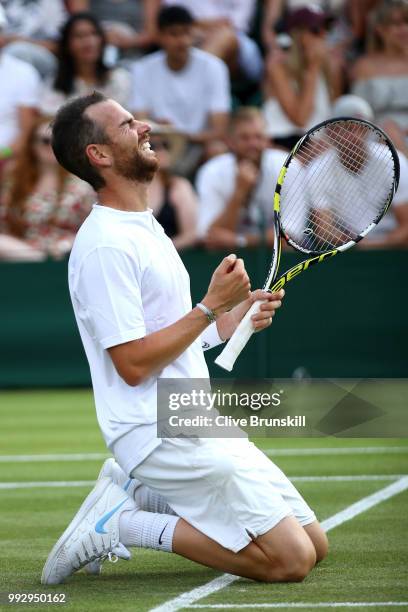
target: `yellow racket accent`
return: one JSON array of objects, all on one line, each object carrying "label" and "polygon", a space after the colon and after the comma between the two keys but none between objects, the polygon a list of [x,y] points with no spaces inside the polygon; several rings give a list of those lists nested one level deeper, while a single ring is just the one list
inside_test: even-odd
[{"label": "yellow racket accent", "polygon": [[279,174],[275,191],[274,198],[274,211],[279,213],[280,209],[280,191],[287,171],[287,167],[283,166]]}]

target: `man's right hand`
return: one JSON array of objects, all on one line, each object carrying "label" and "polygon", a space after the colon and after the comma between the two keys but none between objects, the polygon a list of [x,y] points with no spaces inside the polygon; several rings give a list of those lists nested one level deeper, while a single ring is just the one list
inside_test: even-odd
[{"label": "man's right hand", "polygon": [[237,259],[236,254],[231,254],[223,259],[223,260],[213,273],[207,293],[202,302],[206,306],[214,312],[217,316],[229,310],[250,296],[250,281],[245,269],[243,259]]},{"label": "man's right hand", "polygon": [[259,171],[257,167],[251,160],[246,159],[239,162],[237,168],[236,185],[238,189],[246,194],[250,192],[255,186],[258,179]]}]

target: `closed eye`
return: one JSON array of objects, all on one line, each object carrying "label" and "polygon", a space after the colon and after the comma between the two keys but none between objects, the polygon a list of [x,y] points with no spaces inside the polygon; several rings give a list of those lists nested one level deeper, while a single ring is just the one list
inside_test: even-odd
[{"label": "closed eye", "polygon": [[128,119],[123,121],[120,125],[120,127],[122,127],[126,125],[131,126],[135,120],[133,117],[131,117]]}]

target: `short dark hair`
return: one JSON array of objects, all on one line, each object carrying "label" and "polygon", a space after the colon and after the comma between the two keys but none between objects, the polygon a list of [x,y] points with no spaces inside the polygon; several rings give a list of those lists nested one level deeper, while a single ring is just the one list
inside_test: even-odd
[{"label": "short dark hair", "polygon": [[99,173],[91,164],[86,153],[86,147],[90,144],[109,144],[110,140],[102,127],[85,115],[86,108],[105,101],[109,99],[99,92],[94,91],[91,95],[78,97],[67,103],[60,108],[52,124],[52,147],[56,158],[63,168],[87,182],[96,190],[102,188],[106,183]]},{"label": "short dark hair", "polygon": [[165,7],[160,10],[157,19],[157,24],[160,31],[168,27],[175,25],[192,25],[194,22],[192,15],[187,9],[182,6],[176,5]]}]

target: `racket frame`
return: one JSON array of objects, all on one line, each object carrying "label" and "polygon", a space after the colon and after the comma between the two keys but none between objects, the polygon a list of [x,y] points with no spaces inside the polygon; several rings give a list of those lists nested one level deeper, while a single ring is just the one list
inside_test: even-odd
[{"label": "racket frame", "polygon": [[[271,262],[263,289],[272,293],[277,292],[296,276],[311,267],[347,250],[363,239],[380,221],[388,210],[398,187],[400,174],[400,167],[398,154],[392,142],[383,130],[366,120],[345,116],[327,120],[316,125],[301,138],[286,158],[280,171],[275,188],[273,203],[274,209],[274,243]],[[314,251],[306,249],[293,242],[285,233],[281,225],[280,212],[281,192],[289,165],[303,144],[307,142],[311,135],[328,125],[334,125],[338,122],[348,121],[365,125],[382,136],[390,151],[394,162],[394,175],[393,186],[383,208],[371,224],[354,239],[330,251]],[[215,360],[216,364],[225,369],[231,371],[236,360],[254,332],[250,319],[259,309],[262,301],[257,301],[250,308],[225,346],[223,350]],[[285,272],[276,280],[282,248],[282,237],[294,249],[310,256],[305,260],[293,266]]]}]

